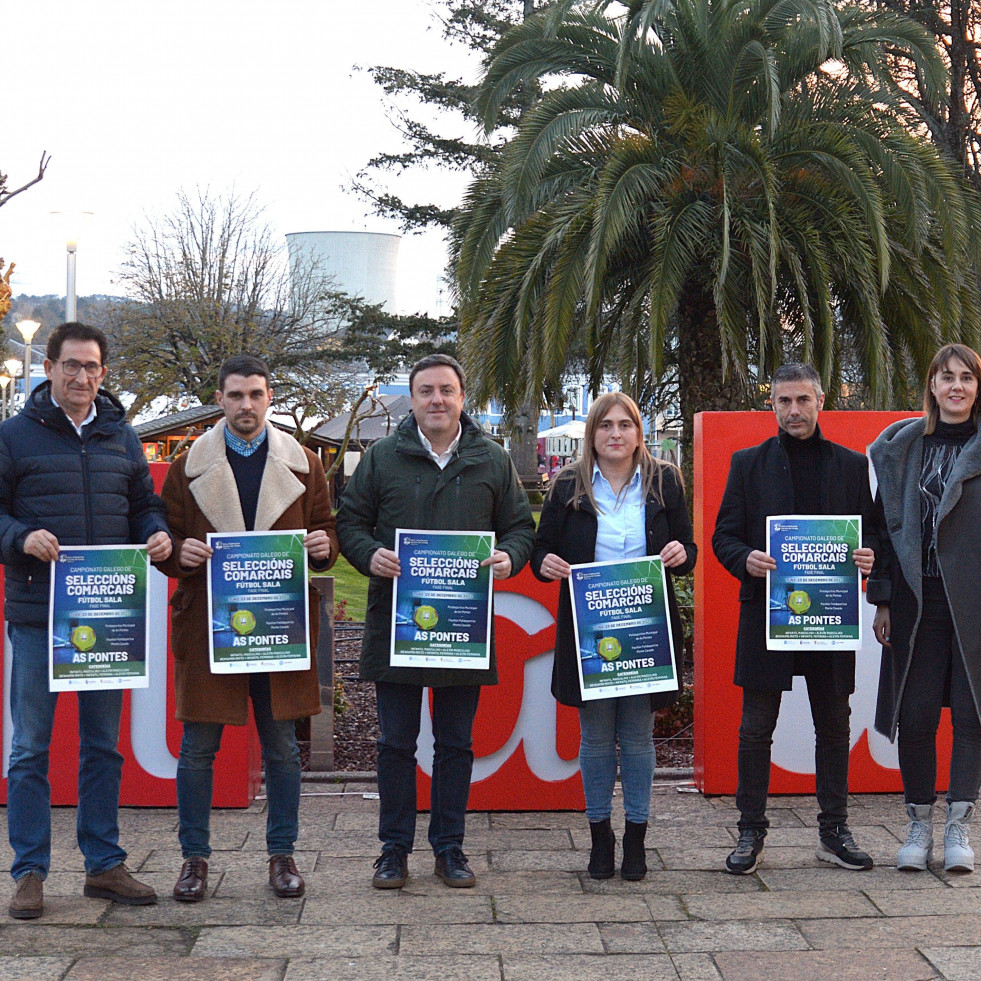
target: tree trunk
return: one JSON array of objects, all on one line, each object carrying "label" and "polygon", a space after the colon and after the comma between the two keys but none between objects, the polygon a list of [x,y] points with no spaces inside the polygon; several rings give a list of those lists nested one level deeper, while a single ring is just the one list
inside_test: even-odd
[{"label": "tree trunk", "polygon": [[[526,487],[531,486],[539,480],[537,445],[538,424],[540,415],[538,406],[530,402],[524,402],[514,417],[508,431],[510,439],[510,454],[520,478]],[[535,13],[534,0],[524,0],[522,17],[526,20]],[[529,106],[527,104],[522,107],[522,116]],[[527,103],[531,102],[530,93],[526,93]]]},{"label": "tree trunk", "polygon": [[539,482],[537,443],[539,412],[535,404],[526,401],[511,419],[508,431],[510,438],[510,454],[522,482],[526,487],[535,486]]},{"label": "tree trunk", "polygon": [[710,292],[697,283],[686,288],[679,303],[678,318],[679,340],[679,397],[683,423],[683,442],[686,456],[689,460],[693,442],[693,416],[698,411],[735,411],[749,408],[751,404],[745,384],[734,370],[724,371],[719,333],[714,302]]}]

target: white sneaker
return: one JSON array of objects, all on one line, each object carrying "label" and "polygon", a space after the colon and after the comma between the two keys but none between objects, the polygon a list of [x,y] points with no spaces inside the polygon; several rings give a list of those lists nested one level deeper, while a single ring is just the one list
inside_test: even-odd
[{"label": "white sneaker", "polygon": [[910,821],[906,828],[906,843],[898,850],[897,861],[897,868],[901,870],[926,870],[933,853],[933,826],[932,822],[933,804],[918,805],[907,803],[906,808]]},{"label": "white sneaker", "polygon": [[957,801],[959,802],[948,802],[944,835],[944,870],[969,873],[974,871],[975,851],[970,847],[967,826],[972,818],[975,806],[972,802]]}]

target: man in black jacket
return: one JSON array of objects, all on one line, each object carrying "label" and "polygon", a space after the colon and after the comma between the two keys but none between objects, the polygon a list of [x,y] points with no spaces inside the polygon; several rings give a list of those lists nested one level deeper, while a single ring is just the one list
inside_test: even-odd
[{"label": "man in black jacket", "polygon": [[[106,337],[100,329],[73,322],[57,326],[48,340],[44,365],[48,381],[32,393],[22,412],[0,425],[0,557],[5,567],[5,613],[13,650],[10,690],[13,731],[8,772],[8,834],[15,858],[10,872],[17,885],[8,910],[15,919],[33,919],[43,913],[43,883],[50,866],[51,831],[48,759],[57,694],[48,690],[48,604],[50,563],[58,558],[60,546],[146,543],[151,560],[167,559],[172,548],[161,501],[154,493],[142,446],[119,401],[99,387],[105,376]],[[78,841],[86,862],[85,895],[132,905],[155,903],[155,890],[135,880],[123,864],[127,854],[119,847],[118,806],[122,759],[117,749],[122,701],[122,689],[79,692],[79,732]]]},{"label": "man in black jacket", "polygon": [[743,688],[743,709],[739,733],[737,807],[740,812],[738,845],[725,861],[728,872],[748,875],[757,867],[769,823],[765,814],[770,772],[770,751],[783,691],[792,689],[794,675],[805,677],[816,735],[815,767],[820,841],[816,857],[851,870],[871,869],[873,860],[857,847],[847,825],[850,693],[854,690],[855,660],[854,652],[768,651],[766,647],[766,576],[777,564],[766,552],[766,517],[784,514],[823,514],[862,515],[863,546],[852,553],[855,564],[866,576],[873,566],[874,550],[868,546],[873,507],[866,456],[822,438],[817,420],[825,398],[818,373],[808,364],[785,364],[774,373],[771,384],[771,402],[780,432],[760,445],[735,452],[712,540],[715,556],[740,582],[740,608],[734,684]]}]

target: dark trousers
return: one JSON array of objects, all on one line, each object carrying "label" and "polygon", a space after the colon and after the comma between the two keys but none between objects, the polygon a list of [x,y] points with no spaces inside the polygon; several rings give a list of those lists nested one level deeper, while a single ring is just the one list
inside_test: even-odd
[{"label": "dark trousers", "polygon": [[[818,822],[822,832],[847,822],[847,807],[849,751],[849,696],[835,691],[831,672],[819,663],[804,670],[815,733],[815,759],[816,793],[819,806]],[[776,725],[783,692],[744,688],[742,718],[739,734],[736,805],[741,815],[738,824],[740,830],[765,830],[770,826],[765,814],[769,785],[772,736]]]},{"label": "dark trousers", "polygon": [[[378,755],[377,770],[380,801],[379,835],[383,849],[398,845],[412,852],[417,807],[416,784],[416,750],[420,725],[423,690],[421,686],[376,682],[377,712],[381,734],[377,742]],[[473,762],[472,729],[481,687],[460,685],[432,689],[434,752],[428,839],[436,855],[462,845]]]},{"label": "dark trousers", "polygon": [[[301,791],[301,765],[294,720],[274,720],[272,702],[268,672],[259,672],[248,675],[254,716],[261,746],[266,787],[267,815],[266,841],[269,855],[292,855],[298,834],[298,819]],[[213,790],[213,763],[220,746],[224,725],[216,723],[185,722],[176,777],[179,832],[183,858],[197,856],[210,858],[210,819]]]},{"label": "dark trousers", "polygon": [[955,637],[951,616],[941,580],[926,577],[923,581],[923,608],[903,694],[899,718],[899,760],[906,802],[916,804],[932,804],[936,799],[936,736],[945,692],[949,683],[953,738],[948,797],[949,801],[977,801],[981,779],[981,726],[960,650]]}]

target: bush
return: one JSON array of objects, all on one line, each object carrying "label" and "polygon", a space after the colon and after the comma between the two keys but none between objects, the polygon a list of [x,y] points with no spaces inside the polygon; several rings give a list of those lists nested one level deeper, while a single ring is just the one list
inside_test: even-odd
[{"label": "bush", "polygon": [[333,709],[335,718],[341,718],[351,706],[346,697],[342,683],[339,679],[335,679],[333,686]]},{"label": "bush", "polygon": [[692,725],[694,704],[693,687],[689,685],[684,685],[678,700],[671,706],[656,712],[654,726],[654,737],[658,739],[666,739],[678,735]]}]

